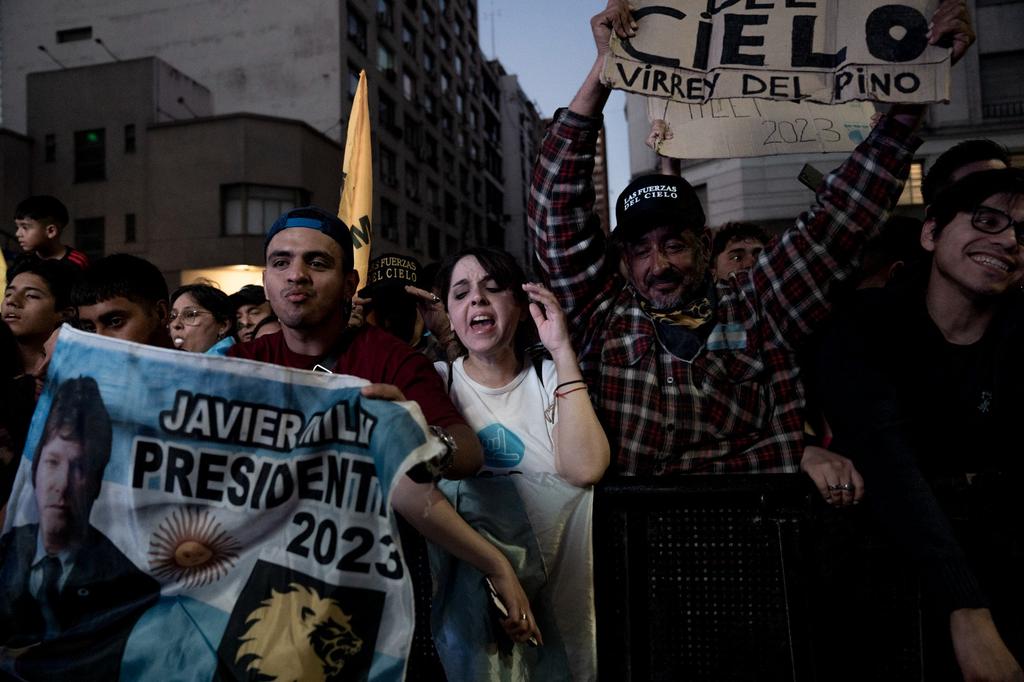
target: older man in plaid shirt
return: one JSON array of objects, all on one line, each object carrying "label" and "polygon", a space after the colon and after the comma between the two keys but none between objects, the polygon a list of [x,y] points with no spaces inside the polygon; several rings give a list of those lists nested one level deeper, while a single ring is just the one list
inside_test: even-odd
[{"label": "older man in plaid shirt", "polygon": [[[550,285],[568,314],[583,368],[615,453],[615,471],[625,475],[659,475],[689,472],[796,472],[802,450],[803,394],[795,358],[796,349],[827,315],[834,285],[850,278],[863,244],[883,222],[899,196],[918,142],[914,135],[924,107],[896,104],[845,162],[822,182],[814,203],[751,268],[717,284],[708,277],[704,214],[694,190],[680,177],[656,175],[637,179],[618,197],[611,253],[595,213],[592,179],[596,140],[609,90],[599,80],[612,29],[622,38],[632,37],[635,26],[623,1],[611,0],[607,9],[590,20],[599,55],[570,107],[558,111],[544,141],[532,182],[529,215],[536,251]],[[935,13],[929,41],[952,37],[954,62],[974,40],[964,0],[946,0]]]}]

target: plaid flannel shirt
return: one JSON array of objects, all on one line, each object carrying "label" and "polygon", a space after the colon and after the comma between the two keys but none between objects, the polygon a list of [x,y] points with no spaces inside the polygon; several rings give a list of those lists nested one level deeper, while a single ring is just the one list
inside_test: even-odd
[{"label": "plaid flannel shirt", "polygon": [[593,175],[596,138],[602,122],[563,109],[558,112],[544,140],[533,175],[529,205],[529,226],[548,284],[565,309],[583,372],[612,446],[614,471],[626,475],[689,473],[796,472],[803,447],[803,393],[795,355],[797,347],[829,313],[832,286],[853,276],[864,242],[878,230],[898,198],[919,140],[896,121],[886,118],[837,170],[829,175],[818,190],[815,203],[759,259],[753,268],[717,284],[715,325],[701,350],[689,363],[674,356],[659,341],[654,323],[640,309],[636,293],[606,252],[606,239],[594,210]]}]

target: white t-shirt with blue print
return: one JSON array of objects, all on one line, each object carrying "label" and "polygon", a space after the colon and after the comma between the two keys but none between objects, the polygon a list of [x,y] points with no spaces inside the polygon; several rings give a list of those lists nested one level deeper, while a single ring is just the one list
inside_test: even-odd
[{"label": "white t-shirt with blue print", "polygon": [[[449,393],[453,403],[477,434],[483,447],[485,460],[483,470],[504,473],[512,471],[547,473],[556,473],[552,432],[554,425],[544,417],[553,398],[552,392],[557,384],[556,368],[552,361],[544,360],[541,368],[542,382],[532,363],[527,363],[523,370],[507,385],[497,388],[489,388],[478,383],[468,376],[464,367],[464,356],[452,363],[453,377]],[[434,365],[444,381],[448,381],[448,364],[440,362]]]}]

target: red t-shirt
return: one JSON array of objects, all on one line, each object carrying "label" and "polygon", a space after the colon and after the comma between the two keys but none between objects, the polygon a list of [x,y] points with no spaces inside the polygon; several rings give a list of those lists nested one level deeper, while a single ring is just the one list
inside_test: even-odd
[{"label": "red t-shirt", "polygon": [[89,261],[87,256],[81,251],[67,245],[65,253],[60,260],[69,261],[83,270],[87,269],[89,266]]},{"label": "red t-shirt", "polygon": [[[352,375],[376,383],[397,385],[407,399],[418,403],[428,423],[446,428],[456,424],[465,424],[464,420],[452,403],[438,374],[428,359],[392,335],[371,325],[365,325],[359,328],[346,330],[338,344],[337,359],[331,371],[335,373]],[[311,370],[317,364],[323,362],[322,358],[295,353],[288,348],[281,331],[246,342],[233,345],[227,352],[228,356],[260,361],[297,369]]]}]

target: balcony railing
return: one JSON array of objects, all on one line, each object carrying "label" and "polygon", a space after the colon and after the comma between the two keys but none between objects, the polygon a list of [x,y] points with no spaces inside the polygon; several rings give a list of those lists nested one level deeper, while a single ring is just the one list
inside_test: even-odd
[{"label": "balcony railing", "polygon": [[1024,117],[1024,100],[1013,101],[983,104],[982,111],[983,118],[1013,118]]}]

